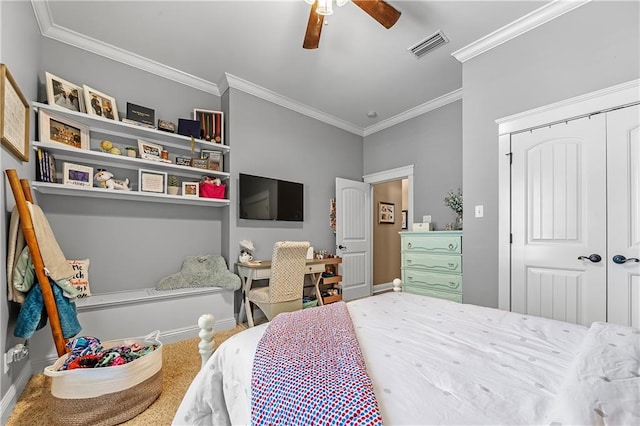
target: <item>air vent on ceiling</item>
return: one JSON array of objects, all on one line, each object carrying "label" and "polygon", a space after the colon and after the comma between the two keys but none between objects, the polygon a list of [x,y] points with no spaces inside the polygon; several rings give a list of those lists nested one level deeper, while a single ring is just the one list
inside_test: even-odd
[{"label": "air vent on ceiling", "polygon": [[415,58],[420,58],[436,48],[448,42],[449,41],[446,37],[442,32],[443,31],[439,31],[412,46],[407,49],[417,57]]}]

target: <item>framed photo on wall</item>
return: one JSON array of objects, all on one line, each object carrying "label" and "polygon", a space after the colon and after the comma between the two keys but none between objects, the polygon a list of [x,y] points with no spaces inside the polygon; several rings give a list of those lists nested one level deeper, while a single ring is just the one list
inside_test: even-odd
[{"label": "framed photo on wall", "polygon": [[378,223],[382,223],[393,224],[395,223],[395,216],[394,212],[395,208],[395,204],[386,202],[379,202],[378,217]]},{"label": "framed photo on wall", "polygon": [[0,64],[0,93],[2,98],[0,101],[0,138],[3,145],[20,160],[25,161],[29,161],[29,104],[5,64]]},{"label": "framed photo on wall", "polygon": [[84,92],[82,87],[65,80],[48,72],[45,72],[46,80],[47,101],[49,105],[56,105],[77,112],[85,112],[86,110],[84,100]]},{"label": "framed photo on wall", "polygon": [[97,115],[112,120],[119,121],[118,113],[115,99],[112,97],[87,86],[83,85],[86,112],[91,115]]},{"label": "framed photo on wall", "polygon": [[90,143],[90,134],[89,127],[64,117],[53,114],[42,109],[38,111],[39,125],[39,138],[40,142],[55,143],[61,143],[75,148],[88,150]]},{"label": "framed photo on wall", "polygon": [[219,111],[206,110],[197,108],[194,109],[193,118],[200,122],[201,134],[200,139],[217,143],[224,144],[223,125],[223,112]]},{"label": "framed photo on wall", "polygon": [[402,229],[404,230],[408,229],[408,222],[407,224],[408,216],[408,210],[402,210]]}]

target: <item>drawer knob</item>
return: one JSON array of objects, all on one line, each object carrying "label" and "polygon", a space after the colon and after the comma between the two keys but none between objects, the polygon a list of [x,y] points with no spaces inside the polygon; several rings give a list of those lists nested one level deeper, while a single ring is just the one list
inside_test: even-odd
[{"label": "drawer knob", "polygon": [[454,244],[453,243],[449,243],[448,247],[449,249],[453,249],[454,248]]},{"label": "drawer knob", "polygon": [[448,263],[448,266],[451,267],[455,267],[455,264],[453,263]]},{"label": "drawer knob", "polygon": [[451,281],[449,281],[449,285],[452,287],[455,287],[456,285],[456,283]]},{"label": "drawer knob", "polygon": [[410,241],[407,245],[408,248],[412,248],[412,244]]}]

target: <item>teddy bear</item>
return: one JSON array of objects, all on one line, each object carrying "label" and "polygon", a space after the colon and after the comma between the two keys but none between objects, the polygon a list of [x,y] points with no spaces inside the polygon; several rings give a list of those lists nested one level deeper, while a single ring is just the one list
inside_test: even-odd
[{"label": "teddy bear", "polygon": [[99,182],[99,186],[103,188],[130,191],[129,184],[129,180],[127,177],[124,181],[115,179],[112,173],[102,169],[99,169],[94,178],[96,182]]}]

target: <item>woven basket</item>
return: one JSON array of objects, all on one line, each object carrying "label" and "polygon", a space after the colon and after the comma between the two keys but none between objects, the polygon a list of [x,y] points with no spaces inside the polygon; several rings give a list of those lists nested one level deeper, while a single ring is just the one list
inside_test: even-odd
[{"label": "woven basket", "polygon": [[145,410],[157,399],[162,390],[162,343],[158,340],[159,330],[144,337],[102,342],[104,348],[137,343],[141,345],[155,344],[159,346],[154,351],[126,364],[109,367],[80,369],[57,371],[69,355],[65,354],[52,365],[44,368],[44,374],[52,378],[51,387],[51,424],[68,426],[83,425],[102,426],[115,425],[131,419]]}]

